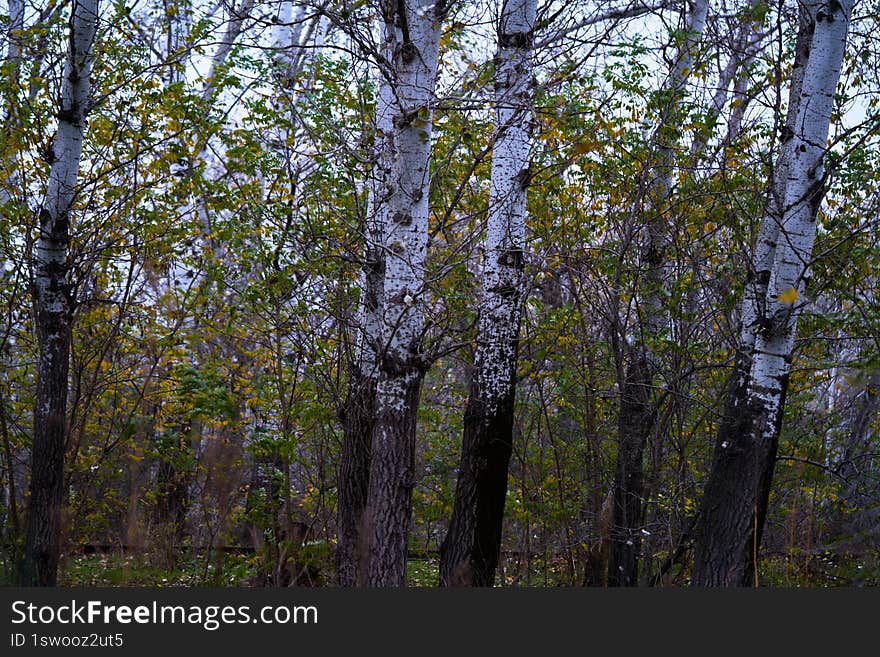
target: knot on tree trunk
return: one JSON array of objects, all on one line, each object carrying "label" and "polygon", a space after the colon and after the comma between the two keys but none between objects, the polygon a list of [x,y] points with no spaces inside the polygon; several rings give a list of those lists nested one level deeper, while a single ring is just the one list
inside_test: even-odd
[{"label": "knot on tree trunk", "polygon": [[534,41],[534,33],[532,30],[506,33],[499,33],[498,38],[498,45],[503,48],[529,48],[533,47]]}]

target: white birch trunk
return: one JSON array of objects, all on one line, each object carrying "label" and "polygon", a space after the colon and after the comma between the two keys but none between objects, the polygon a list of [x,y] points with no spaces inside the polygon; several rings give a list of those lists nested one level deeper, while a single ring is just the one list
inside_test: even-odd
[{"label": "white birch trunk", "polygon": [[727,130],[724,140],[724,144],[730,144],[738,137],[741,131],[743,118],[752,98],[748,93],[751,81],[749,73],[760,49],[763,36],[761,28],[761,22],[755,17],[763,4],[763,0],[751,0],[747,10],[751,19],[743,24],[742,31],[744,42],[740,42],[742,49],[737,54],[739,73],[735,78],[732,94],[734,101],[738,101],[731,111],[727,124]]},{"label": "white birch trunk", "polygon": [[634,216],[651,212],[645,224],[646,235],[640,254],[641,263],[645,270],[645,282],[642,293],[641,326],[638,330],[639,349],[647,355],[649,351],[644,340],[645,336],[656,337],[667,327],[667,317],[663,307],[665,295],[667,267],[665,261],[665,248],[669,237],[664,205],[669,201],[675,169],[676,152],[680,139],[681,101],[694,66],[694,54],[705,29],[708,10],[708,0],[689,0],[684,40],[677,51],[676,58],[663,92],[669,96],[651,140],[652,161],[646,193],[648,208],[644,200],[639,199]]},{"label": "white birch trunk", "polygon": [[[22,51],[20,41],[22,32],[24,28],[24,0],[9,0],[7,4],[9,15],[9,23],[7,35],[7,48],[4,61],[8,67],[7,79],[10,84],[18,80]],[[7,121],[12,113],[12,107],[4,107],[4,117]],[[9,84],[10,93],[14,85]],[[4,193],[1,188],[0,193]]]},{"label": "white birch trunk", "polygon": [[[762,36],[761,23],[754,17],[765,0],[750,0],[745,10],[750,19],[742,22],[736,32],[730,56],[724,68],[720,73],[717,88],[713,95],[706,122],[706,128],[697,135],[691,144],[690,157],[693,162],[699,159],[708,160],[708,155],[705,151],[709,143],[715,124],[727,104],[730,94],[741,102],[732,109],[725,141],[728,141],[739,132],[743,114],[748,104],[748,99],[745,93],[749,79],[748,72],[757,53]],[[733,90],[729,89],[733,82]]]},{"label": "white birch trunk", "polygon": [[693,586],[744,586],[758,583],[758,556],[772,481],[798,315],[804,306],[806,278],[814,240],[818,207],[825,189],[822,167],[835,91],[838,83],[853,1],[837,1],[803,4],[795,65],[792,73],[790,104],[779,162],[770,186],[767,213],[761,225],[756,255],[743,302],[743,334],[725,415],[719,427],[712,468],[705,488],[696,527],[696,545],[692,578]]},{"label": "white birch trunk", "polygon": [[[749,71],[760,48],[764,33],[761,28],[761,21],[755,18],[765,0],[750,0],[745,10],[749,20],[742,22],[737,30],[729,59],[719,76],[718,87],[713,95],[706,121],[706,127],[695,136],[690,148],[690,160],[696,168],[701,161],[708,171],[717,153],[707,151],[717,123],[731,96],[736,103],[731,109],[721,146],[729,144],[739,135],[744,114],[750,99],[746,92],[750,84]],[[694,251],[688,266],[693,281],[701,280],[702,275],[704,230],[700,230],[700,238],[694,245]],[[693,285],[687,295],[687,315],[695,314],[701,294],[700,286]],[[690,335],[691,322],[683,319],[679,324],[680,330],[678,334],[681,338]]]},{"label": "white birch trunk", "polygon": [[212,58],[209,72],[202,93],[202,98],[209,99],[213,96],[216,84],[216,79],[220,69],[226,62],[232,49],[242,33],[245,20],[249,18],[254,6],[254,0],[243,0],[240,6],[233,5],[230,9],[230,18],[223,36]]},{"label": "white birch trunk", "polygon": [[[374,152],[367,182],[367,205],[365,213],[364,259],[359,276],[359,302],[355,324],[356,340],[351,376],[343,410],[344,438],[340,462],[337,525],[337,569],[339,585],[349,587],[356,586],[362,575],[367,559],[363,523],[368,491],[371,445],[375,411],[376,390],[379,378],[378,355],[382,349],[386,234],[389,197],[392,190],[391,179],[395,148],[393,116],[395,99],[391,79],[392,72],[379,67],[375,76],[377,91],[375,122]],[[386,62],[391,62],[398,45],[394,31],[386,31],[382,52]]]},{"label": "white birch trunk", "polygon": [[681,100],[694,67],[694,55],[704,32],[708,11],[708,0],[689,0],[684,40],[678,50],[673,68],[666,86],[666,91],[669,95],[669,101],[661,116],[659,124],[653,139],[656,152],[658,175],[653,179],[651,193],[653,198],[664,202],[668,199],[672,184],[672,179],[674,171],[675,153],[678,143],[678,138],[669,139],[670,135],[677,136],[680,132],[679,128]]},{"label": "white birch trunk", "polygon": [[71,9],[70,31],[56,135],[51,148],[51,166],[45,195],[39,214],[39,235],[35,247],[33,284],[39,352],[30,489],[31,498],[27,533],[21,575],[23,585],[53,586],[56,581],[60,548],[61,514],[64,499],[63,474],[72,303],[68,256],[69,250],[71,211],[77,191],[77,181],[89,103],[92,50],[98,19],[98,0],[75,0]]},{"label": "white birch trunk", "polygon": [[[393,123],[394,157],[385,244],[386,254],[386,270],[384,280],[384,358],[392,362],[391,371],[410,364],[417,355],[423,327],[425,267],[428,232],[431,136],[433,109],[433,95],[437,66],[440,28],[433,18],[434,3],[417,0],[405,3],[411,41],[401,40],[400,53],[395,53],[394,110]],[[398,394],[392,394],[385,401],[396,407],[401,400]],[[401,381],[410,379],[406,374]]]},{"label": "white birch trunk", "polygon": [[[387,236],[388,207],[393,186],[391,177],[395,158],[395,148],[393,116],[395,99],[394,91],[385,74],[380,73],[377,77],[377,97],[375,123],[376,132],[373,163],[368,180],[368,195],[365,222],[366,235],[365,260],[359,280],[361,295],[358,311],[358,338],[356,366],[363,377],[378,379],[377,360],[377,351],[382,348],[384,296],[385,256]],[[388,48],[386,42],[385,55],[390,60],[393,55],[394,48]]]},{"label": "white birch trunk", "polygon": [[[24,4],[23,0],[8,0],[7,5],[9,16],[9,23],[7,36],[8,42],[7,47],[6,62],[17,66],[21,56],[20,33],[24,28]],[[13,71],[11,77],[14,77],[16,71]]]},{"label": "white birch trunk", "polygon": [[[276,52],[273,58],[279,70],[279,74],[286,79],[286,86],[292,89],[296,76],[302,72],[313,55],[321,49],[323,40],[322,27],[325,22],[319,11],[310,17],[309,10],[313,8],[308,4],[285,0],[280,6],[272,32],[272,45]],[[306,48],[314,40],[312,47]]]},{"label": "white birch trunk", "polygon": [[[225,65],[233,47],[241,35],[245,22],[253,8],[254,0],[242,0],[241,5],[230,9],[231,17],[216,49],[211,58],[209,72],[202,86],[200,94],[203,100],[213,100],[218,76]],[[211,258],[222,261],[226,258],[225,246],[210,236],[213,230],[211,217],[205,205],[206,200],[201,194],[190,200],[181,211],[182,216],[194,216],[198,219],[203,235],[201,241],[202,250]],[[198,150],[188,155],[178,173],[184,176],[193,176],[193,169],[201,163],[210,161],[210,139],[213,134],[204,134],[197,139]],[[189,28],[189,16],[176,14],[169,26],[168,55],[172,52],[171,48],[178,48],[188,38]],[[185,62],[172,67],[168,83],[175,83],[184,80]],[[181,280],[184,273],[184,267],[176,271],[171,271],[170,280]]]},{"label": "white birch trunk", "polygon": [[191,26],[190,7],[190,2],[178,2],[174,0],[164,0],[163,5],[165,13],[165,20],[167,24],[166,31],[165,57],[168,65],[168,85],[182,81],[185,76],[186,62],[187,58],[184,47],[189,36]]},{"label": "white birch trunk", "polygon": [[537,0],[507,0],[503,3],[498,32],[498,49],[495,59],[495,130],[487,227],[484,244],[483,289],[480,303],[474,379],[465,414],[464,431],[454,510],[448,534],[441,549],[441,584],[453,586],[492,586],[498,561],[512,441],[518,344],[523,297],[523,271],[526,233],[527,191],[530,180],[529,162],[533,116],[533,65],[532,56]]},{"label": "white birch trunk", "polygon": [[366,583],[371,586],[403,586],[405,582],[407,543],[414,471],[414,447],[416,416],[421,385],[424,375],[421,351],[422,332],[424,328],[425,270],[428,230],[431,139],[434,89],[437,74],[440,31],[446,4],[429,0],[404,0],[396,3],[382,3],[388,37],[399,45],[393,53],[391,79],[394,94],[393,129],[394,149],[386,233],[383,302],[383,334],[379,381],[376,394],[376,422],[373,433],[367,508],[368,560]]},{"label": "white birch trunk", "polygon": [[493,146],[489,210],[484,248],[483,287],[476,358],[477,383],[488,415],[497,412],[500,402],[512,392],[514,381],[511,375],[511,364],[516,364],[516,346],[520,321],[522,293],[522,273],[525,249],[527,188],[530,182],[529,164],[531,124],[533,119],[531,43],[520,42],[532,38],[536,12],[536,0],[505,0],[501,19],[499,51],[495,59],[496,127],[497,135]]},{"label": "white birch trunk", "polygon": [[[363,259],[358,281],[359,299],[353,329],[355,342],[353,352],[349,388],[342,410],[344,435],[338,479],[337,534],[337,551],[336,555],[338,584],[347,587],[356,586],[365,573],[366,549],[363,522],[367,499],[376,389],[379,376],[377,353],[381,350],[385,249],[385,232],[394,144],[393,135],[394,92],[391,83],[391,72],[378,66],[373,71],[377,94],[373,127],[375,131],[373,154],[366,181],[367,197],[364,219],[364,244]],[[381,55],[390,63],[398,44],[394,31],[385,31]]]},{"label": "white birch trunk", "polygon": [[66,271],[69,230],[69,212],[76,194],[78,173],[84,138],[86,115],[89,109],[90,78],[92,59],[92,48],[97,22],[97,0],[75,0],[74,5],[69,51],[64,73],[61,104],[57,131],[51,150],[52,163],[45,197],[40,212],[40,231],[36,246],[35,269],[35,283],[39,305],[50,312],[60,312],[68,308],[67,291],[56,285],[55,271]]},{"label": "white birch trunk", "polygon": [[805,71],[810,53],[813,36],[816,1],[812,0],[800,13],[798,38],[790,84],[788,106],[780,151],[775,167],[765,214],[760,223],[755,249],[752,258],[752,270],[749,274],[744,293],[742,308],[740,340],[740,356],[746,364],[750,364],[760,323],[767,313],[766,302],[768,286],[776,251],[789,177],[789,168],[795,146],[794,135],[802,99],[802,88]]},{"label": "white birch trunk", "polygon": [[764,415],[755,426],[754,440],[775,440],[779,430],[798,317],[807,303],[806,286],[815,235],[818,208],[824,193],[824,161],[831,114],[841,70],[853,0],[833,1],[817,5],[815,16],[815,28],[808,62],[804,72],[797,114],[792,137],[780,231],[766,298],[766,316],[756,337],[749,399]]}]

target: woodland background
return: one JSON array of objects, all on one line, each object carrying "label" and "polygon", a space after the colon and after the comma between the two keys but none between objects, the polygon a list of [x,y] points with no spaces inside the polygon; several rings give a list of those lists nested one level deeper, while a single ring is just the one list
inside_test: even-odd
[{"label": "woodland background", "polygon": [[[43,584],[350,585],[383,532],[402,531],[405,584],[435,586],[441,576],[440,554],[455,508],[467,408],[487,357],[476,357],[487,330],[487,282],[513,275],[514,337],[509,459],[500,470],[503,509],[496,586],[689,585],[703,532],[698,520],[723,430],[728,384],[736,367],[768,209],[785,144],[804,127],[787,120],[804,34],[820,34],[823,12],[849,12],[853,3],[733,0],[645,2],[539,2],[523,38],[499,38],[502,12],[528,11],[529,2],[332,2],[9,1],[0,19],[0,262],[0,582],[38,581],[20,564],[44,559]],[[815,243],[795,286],[777,295],[779,303],[799,309],[766,515],[750,516],[748,578],[769,586],[856,586],[880,584],[880,305],[878,301],[878,116],[880,56],[877,2],[862,0],[852,8],[839,78],[832,79],[828,139],[818,145],[825,172],[814,204]],[[372,469],[370,486],[398,486],[405,522],[354,527],[347,563],[340,545],[343,483],[358,463],[351,449],[353,401],[367,370],[389,382],[395,369],[375,355],[396,347],[386,331],[408,308],[420,311],[408,349],[418,354],[419,389],[397,410],[414,418],[394,444],[413,458],[407,471]],[[375,344],[365,323],[370,271],[397,247],[376,237],[383,187],[414,133],[429,160],[423,215],[408,217],[425,246],[423,264],[404,272],[383,263],[386,292],[410,274],[421,279],[385,299]],[[516,132],[528,159],[507,175],[522,185],[521,244],[509,248],[511,271],[492,270],[492,216],[499,218],[500,141]],[[394,86],[411,73],[407,47],[436,29],[439,70],[421,105]],[[64,299],[59,331],[69,336],[68,372],[46,369],[48,303],[41,276],[57,275]],[[64,137],[79,126],[83,141],[68,204],[50,216]],[[64,473],[34,502],[35,457],[52,441]],[[55,275],[46,266],[56,233],[61,219],[69,231]],[[497,75],[506,61],[519,61],[511,104]],[[45,423],[50,398],[63,409],[52,435]],[[43,539],[28,526],[58,513]],[[371,572],[371,586],[404,582]],[[85,79],[87,103],[73,102]],[[98,19],[88,40],[88,10]]]}]

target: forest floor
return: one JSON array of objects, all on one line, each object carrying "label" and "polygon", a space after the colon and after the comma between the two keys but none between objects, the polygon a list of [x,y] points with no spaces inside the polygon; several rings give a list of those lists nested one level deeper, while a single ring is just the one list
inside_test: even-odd
[{"label": "forest floor", "polygon": [[[203,554],[178,559],[171,564],[155,554],[134,554],[110,553],[78,555],[66,558],[61,567],[59,585],[67,587],[249,587],[266,585],[260,578],[261,567],[259,554],[218,553],[207,560]],[[869,587],[880,586],[880,552],[869,561],[827,553],[806,558],[800,555],[771,555],[762,562],[760,578],[762,586],[786,588]],[[435,558],[409,559],[406,585],[413,587],[432,587],[436,585],[439,569]],[[333,574],[329,559],[319,564],[311,564],[310,572],[316,574],[311,582],[305,581],[303,585],[332,586]],[[537,577],[529,582],[504,582],[509,586],[569,586],[566,582],[548,580],[544,577]],[[687,582],[675,581],[664,585],[681,586]]]}]

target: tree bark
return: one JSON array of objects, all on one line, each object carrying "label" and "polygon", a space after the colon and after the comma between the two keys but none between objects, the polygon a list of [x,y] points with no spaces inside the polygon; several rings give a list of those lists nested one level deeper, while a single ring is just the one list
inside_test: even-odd
[{"label": "tree bark", "polygon": [[492,158],[492,171],[483,273],[485,287],[480,304],[474,379],[465,412],[462,448],[453,512],[448,533],[441,547],[440,584],[448,586],[493,586],[499,556],[513,434],[518,342],[522,303],[527,189],[529,182],[529,151],[533,108],[532,55],[537,0],[507,0],[503,5],[498,31],[498,50],[495,59],[496,134]]},{"label": "tree bark", "polygon": [[394,96],[392,126],[394,159],[390,179],[383,299],[382,348],[378,359],[380,372],[377,385],[367,501],[368,566],[360,581],[372,587],[405,586],[408,535],[414,477],[415,430],[420,392],[425,370],[421,346],[424,327],[425,271],[429,214],[429,170],[434,91],[439,55],[440,25],[445,15],[446,3],[427,0],[409,0],[383,3],[386,40],[399,44],[394,50],[389,73]]},{"label": "tree bark", "polygon": [[77,180],[89,102],[92,50],[98,18],[98,0],[75,0],[73,4],[57,131],[51,150],[52,161],[46,193],[39,214],[40,228],[33,265],[34,273],[33,289],[39,354],[38,358],[28,526],[21,570],[21,584],[27,586],[55,586],[60,550],[61,516],[64,497],[63,480],[72,304],[68,257],[71,211],[77,188]]},{"label": "tree bark", "polygon": [[[13,451],[6,418],[6,407],[5,396],[2,385],[0,385],[0,439],[3,445],[3,454],[5,465],[7,506],[10,520],[10,533],[2,538],[13,543],[17,543],[20,529],[18,515],[18,507],[13,456]],[[17,547],[13,544],[12,549]]]},{"label": "tree bark", "polygon": [[644,484],[643,461],[645,444],[655,424],[656,406],[652,397],[654,366],[647,357],[640,356],[629,366],[621,395],[619,417],[617,466],[614,489],[612,539],[608,570],[608,586],[636,586],[638,582],[638,570],[641,541],[640,531],[643,519],[643,494]]},{"label": "tree bark", "polygon": [[[367,549],[364,531],[364,513],[367,503],[370,468],[371,443],[375,418],[376,390],[379,376],[378,353],[382,343],[382,321],[384,304],[385,244],[394,143],[393,136],[394,91],[391,84],[389,71],[379,71],[377,77],[378,92],[375,119],[376,132],[373,165],[370,172],[365,225],[364,261],[359,281],[360,295],[357,324],[357,349],[347,396],[342,410],[344,437],[340,460],[337,529],[338,544],[336,557],[338,582],[341,586],[352,587],[358,584],[367,559]],[[383,55],[390,62],[398,45],[395,31],[387,31],[383,45]]]},{"label": "tree bark", "polygon": [[[716,168],[714,164],[739,135],[744,114],[751,101],[748,91],[751,83],[750,70],[766,34],[762,28],[765,0],[751,0],[738,14],[742,19],[734,32],[728,60],[719,74],[717,89],[713,95],[704,120],[705,124],[692,138],[688,162],[696,173],[698,179],[706,180]],[[688,416],[694,399],[691,391],[693,380],[687,372],[691,366],[690,359],[685,354],[676,352],[668,359],[666,380],[670,382],[667,406],[662,413],[657,409],[658,417],[677,418],[681,421]],[[689,343],[700,329],[700,323],[690,318],[698,317],[702,291],[701,286],[692,285],[686,296],[683,311],[674,321],[673,331],[681,345]],[[652,532],[644,538],[642,550],[645,554],[639,573],[639,585],[652,586],[660,578],[660,573],[652,573],[649,561],[656,552],[655,546],[664,541],[660,532]],[[705,234],[701,231],[700,236],[694,243],[687,267],[691,271],[691,281],[703,280]],[[664,427],[658,426],[655,433],[653,464],[661,463],[665,434]],[[731,97],[734,101],[731,106],[724,136],[719,142],[712,142],[720,127],[719,121]],[[655,479],[647,479],[643,494],[645,500],[652,498]],[[663,563],[661,571],[672,565],[676,558],[670,556]],[[650,515],[642,520],[646,528],[655,523]],[[681,506],[676,514],[683,519],[687,514]],[[689,521],[679,527],[680,531],[690,531],[686,527],[693,523]],[[681,543],[682,538],[673,538],[672,545]],[[647,507],[647,511],[658,511],[655,505]],[[735,208],[731,207],[729,213],[735,212]]]},{"label": "tree bark", "polygon": [[[852,6],[852,1],[812,2],[804,6],[798,48],[807,54],[801,78],[797,66],[791,82],[795,114],[782,149],[784,181],[778,175],[772,186],[770,203],[779,211],[778,229],[764,227],[775,218],[773,209],[762,223],[761,233],[777,233],[766,247],[759,241],[757,252],[772,264],[767,271],[759,261],[755,279],[747,286],[743,316],[743,333],[726,412],[720,427],[713,465],[706,486],[697,527],[697,539],[692,580],[693,586],[746,586],[758,584],[757,563],[778,445],[798,316],[806,304],[805,291],[815,232],[816,215],[824,192],[823,162],[835,91],[838,84]],[[761,250],[773,250],[772,258]]]},{"label": "tree bark", "polygon": [[377,376],[371,374],[363,375],[361,368],[356,366],[349,384],[349,391],[344,403],[343,440],[338,479],[337,526],[337,546],[336,559],[338,584],[344,587],[355,587],[366,561],[366,548],[364,541],[363,524],[369,485],[371,442],[374,419]]},{"label": "tree bark", "polygon": [[[798,35],[790,83],[787,115],[781,138],[781,146],[770,184],[765,214],[760,224],[742,301],[740,341],[729,381],[724,414],[720,424],[709,478],[707,482],[695,529],[696,544],[693,582],[708,585],[712,580],[706,571],[726,572],[740,567],[743,585],[751,584],[753,572],[746,573],[744,567],[735,564],[752,563],[754,556],[753,515],[755,504],[748,495],[740,499],[737,490],[757,491],[762,477],[756,464],[769,458],[769,451],[753,448],[747,439],[750,429],[750,414],[745,412],[756,338],[761,319],[765,314],[765,302],[778,239],[788,178],[788,168],[795,143],[793,138],[801,96],[801,87],[813,37],[814,23],[809,10],[800,12]],[[746,536],[738,553],[728,550],[726,546],[737,544],[737,536]]]}]

